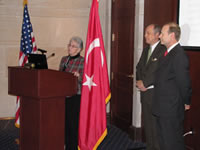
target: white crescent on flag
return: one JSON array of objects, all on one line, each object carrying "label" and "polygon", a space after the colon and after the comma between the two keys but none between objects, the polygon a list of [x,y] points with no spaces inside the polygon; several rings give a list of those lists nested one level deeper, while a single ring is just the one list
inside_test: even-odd
[{"label": "white crescent on flag", "polygon": [[[89,55],[92,51],[93,50],[95,49],[93,48],[100,47],[100,42],[99,38],[97,38],[93,40],[94,41],[90,43],[92,44],[90,44],[88,50],[86,54],[86,63],[88,63],[88,59]],[[103,68],[104,60],[103,54],[101,49],[101,60],[102,66]]]},{"label": "white crescent on flag", "polygon": [[101,58],[102,66],[103,68],[104,60],[103,53],[101,49]]},{"label": "white crescent on flag", "polygon": [[88,59],[89,55],[92,51],[92,49],[93,51],[95,47],[100,47],[100,43],[99,38],[97,38],[93,40],[89,46],[88,50],[86,54],[86,63],[88,63]]}]

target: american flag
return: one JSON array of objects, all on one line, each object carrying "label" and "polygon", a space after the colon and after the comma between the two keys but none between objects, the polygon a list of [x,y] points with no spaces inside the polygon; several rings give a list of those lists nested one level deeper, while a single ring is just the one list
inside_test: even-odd
[{"label": "american flag", "polygon": [[[25,0],[24,7],[23,21],[22,28],[21,43],[20,47],[19,58],[19,66],[24,66],[24,64],[28,62],[27,54],[31,53],[35,53],[37,49],[33,32],[32,26],[30,20],[29,14],[28,11],[27,3]],[[16,113],[15,118],[16,116],[15,122],[15,126],[18,127],[20,126],[20,98],[18,95],[16,105]]]}]

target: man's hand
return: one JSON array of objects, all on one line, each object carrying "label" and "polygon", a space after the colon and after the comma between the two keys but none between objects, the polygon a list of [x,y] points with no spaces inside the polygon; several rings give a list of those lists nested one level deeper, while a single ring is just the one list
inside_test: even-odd
[{"label": "man's hand", "polygon": [[145,87],[142,80],[138,80],[137,82],[136,80],[136,87],[140,90],[144,92],[145,91],[147,91],[147,87],[146,89]]},{"label": "man's hand", "polygon": [[190,109],[190,105],[185,104],[185,111],[189,110]]}]

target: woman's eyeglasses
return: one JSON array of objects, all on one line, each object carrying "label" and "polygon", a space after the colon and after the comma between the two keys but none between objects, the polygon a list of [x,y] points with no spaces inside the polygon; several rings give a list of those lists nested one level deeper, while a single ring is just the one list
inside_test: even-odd
[{"label": "woman's eyeglasses", "polygon": [[75,48],[80,48],[78,46],[74,45],[68,44],[68,47]]}]

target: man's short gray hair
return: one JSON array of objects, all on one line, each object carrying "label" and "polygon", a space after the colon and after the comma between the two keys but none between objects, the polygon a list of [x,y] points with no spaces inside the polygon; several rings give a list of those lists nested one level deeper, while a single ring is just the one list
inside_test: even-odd
[{"label": "man's short gray hair", "polygon": [[154,34],[159,33],[160,36],[161,31],[161,27],[157,24],[153,24],[154,28],[154,33],[156,33]]}]

